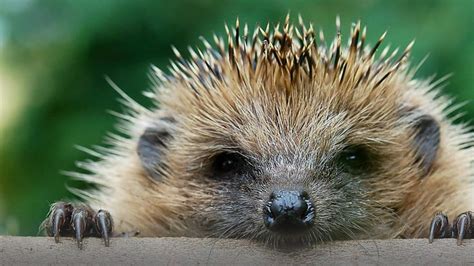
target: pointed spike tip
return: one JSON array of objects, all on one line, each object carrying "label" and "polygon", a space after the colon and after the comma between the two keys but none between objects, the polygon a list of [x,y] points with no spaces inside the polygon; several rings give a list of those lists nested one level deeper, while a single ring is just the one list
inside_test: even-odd
[{"label": "pointed spike tip", "polygon": [[177,48],[173,45],[171,47],[173,52],[177,58],[182,58],[181,54],[180,53]]}]

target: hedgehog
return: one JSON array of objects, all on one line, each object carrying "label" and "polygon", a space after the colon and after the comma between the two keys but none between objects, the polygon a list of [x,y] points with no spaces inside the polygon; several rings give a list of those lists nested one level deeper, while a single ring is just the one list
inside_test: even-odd
[{"label": "hedgehog", "polygon": [[303,21],[300,15],[294,24],[287,15],[282,25],[258,27],[250,35],[248,26],[241,27],[238,18],[233,28],[226,27],[226,40],[214,34],[214,45],[202,38],[203,45],[196,49],[189,48],[189,60],[173,47],[176,57],[166,72],[152,66],[152,89],[143,93],[153,102],[152,107],[144,107],[129,97],[110,80],[111,85],[118,91],[127,110],[118,114],[120,134],[110,134],[107,148],[82,149],[96,158],[79,164],[85,171],[68,173],[73,177],[96,185],[94,189],[84,191],[73,189],[82,201],[61,201],[53,204],[42,228],[58,242],[61,236],[74,236],[80,248],[84,237],[101,237],[107,247],[112,236],[176,236],[249,239],[275,246],[290,244],[311,245],[331,240],[409,238],[457,238],[457,243],[474,236],[473,210],[474,206],[474,135],[468,124],[456,124],[451,114],[456,108],[451,105],[451,99],[439,93],[446,78],[414,78],[422,62],[413,66],[408,62],[413,41],[404,50],[385,48],[379,51],[386,32],[372,45],[366,44],[366,28],[359,22],[352,24],[347,45],[342,44],[339,16],[336,20],[337,33],[331,42],[326,42],[322,31]]}]

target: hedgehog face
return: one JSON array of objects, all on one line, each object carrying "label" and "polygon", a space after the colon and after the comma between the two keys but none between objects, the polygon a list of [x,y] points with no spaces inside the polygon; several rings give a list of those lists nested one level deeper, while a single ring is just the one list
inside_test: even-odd
[{"label": "hedgehog face", "polygon": [[364,178],[370,178],[373,173],[368,169],[363,169],[362,164],[368,163],[362,151],[349,150],[329,155],[325,162],[313,154],[305,156],[298,154],[276,154],[260,160],[254,157],[225,152],[213,159],[212,166],[205,175],[220,193],[214,196],[211,209],[207,208],[200,214],[208,216],[206,220],[213,222],[208,225],[212,235],[222,237],[255,238],[277,244],[298,242],[307,244],[329,239],[354,237],[363,230],[362,224],[368,225],[374,213],[370,202],[367,198],[367,187],[363,184]]}]

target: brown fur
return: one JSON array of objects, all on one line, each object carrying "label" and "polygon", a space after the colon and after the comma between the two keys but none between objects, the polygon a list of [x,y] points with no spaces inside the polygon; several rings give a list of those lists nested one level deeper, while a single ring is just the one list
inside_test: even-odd
[{"label": "brown fur", "polygon": [[[314,239],[351,238],[382,237],[419,237],[427,235],[430,220],[436,211],[444,211],[451,218],[464,211],[474,210],[473,136],[465,125],[455,125],[446,115],[451,111],[448,98],[438,95],[438,82],[414,79],[415,69],[408,67],[408,57],[412,43],[399,55],[384,50],[379,58],[375,54],[385,35],[371,48],[365,45],[365,30],[358,23],[353,27],[349,45],[343,47],[339,30],[331,46],[326,46],[312,26],[306,27],[301,20],[299,27],[289,24],[288,17],[281,32],[278,26],[271,33],[268,28],[249,36],[245,25],[242,36],[238,21],[235,29],[228,30],[228,46],[216,36],[216,49],[204,40],[204,51],[191,51],[191,60],[184,60],[176,50],[177,60],[170,68],[171,76],[154,68],[155,89],[147,94],[157,106],[147,110],[124,95],[130,113],[119,115],[122,119],[121,127],[128,137],[111,136],[114,148],[102,152],[88,151],[101,159],[83,166],[93,174],[72,174],[81,179],[98,184],[100,189],[91,192],[77,191],[93,208],[109,210],[115,221],[115,232],[140,231],[142,236],[177,236],[262,237],[266,239],[263,226],[231,227],[210,212],[224,187],[206,179],[210,158],[224,150],[240,150],[262,162],[276,162],[274,155],[280,155],[284,164],[267,165],[256,185],[261,186],[261,196],[256,196],[254,209],[248,209],[248,220],[261,218],[259,204],[265,201],[268,184],[264,182],[284,172],[289,176],[307,176],[309,170],[322,174],[317,166],[341,149],[343,143],[366,145],[383,156],[380,170],[377,175],[362,181],[365,188],[361,195],[365,218],[353,222],[335,219],[334,227],[322,225],[314,235]],[[169,116],[176,120],[173,139],[167,147],[162,182],[149,178],[143,169],[136,153],[137,141],[145,129],[160,119]],[[411,122],[417,114],[402,115],[403,109],[415,109],[434,118],[440,125],[441,143],[433,166],[424,178],[415,160]],[[330,202],[332,195],[314,195],[316,208],[330,208],[323,203]],[[318,191],[326,183],[312,184],[306,178],[302,183]],[[206,227],[208,223],[217,227],[211,230]]]}]

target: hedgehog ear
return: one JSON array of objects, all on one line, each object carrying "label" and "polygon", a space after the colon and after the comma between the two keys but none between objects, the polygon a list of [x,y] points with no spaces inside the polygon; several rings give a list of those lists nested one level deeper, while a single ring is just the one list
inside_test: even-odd
[{"label": "hedgehog ear", "polygon": [[415,114],[416,118],[412,122],[412,126],[415,134],[413,140],[414,144],[417,154],[417,162],[419,162],[422,168],[422,177],[426,176],[431,169],[435,161],[440,144],[440,129],[439,124],[431,115],[425,114]]},{"label": "hedgehog ear", "polygon": [[145,129],[144,133],[139,138],[137,146],[137,153],[141,162],[141,164],[144,169],[151,178],[157,181],[162,181],[162,176],[159,171],[159,167],[162,163],[163,158],[168,143],[172,137],[172,133],[174,130],[175,119],[169,117],[159,118],[157,122]]}]

